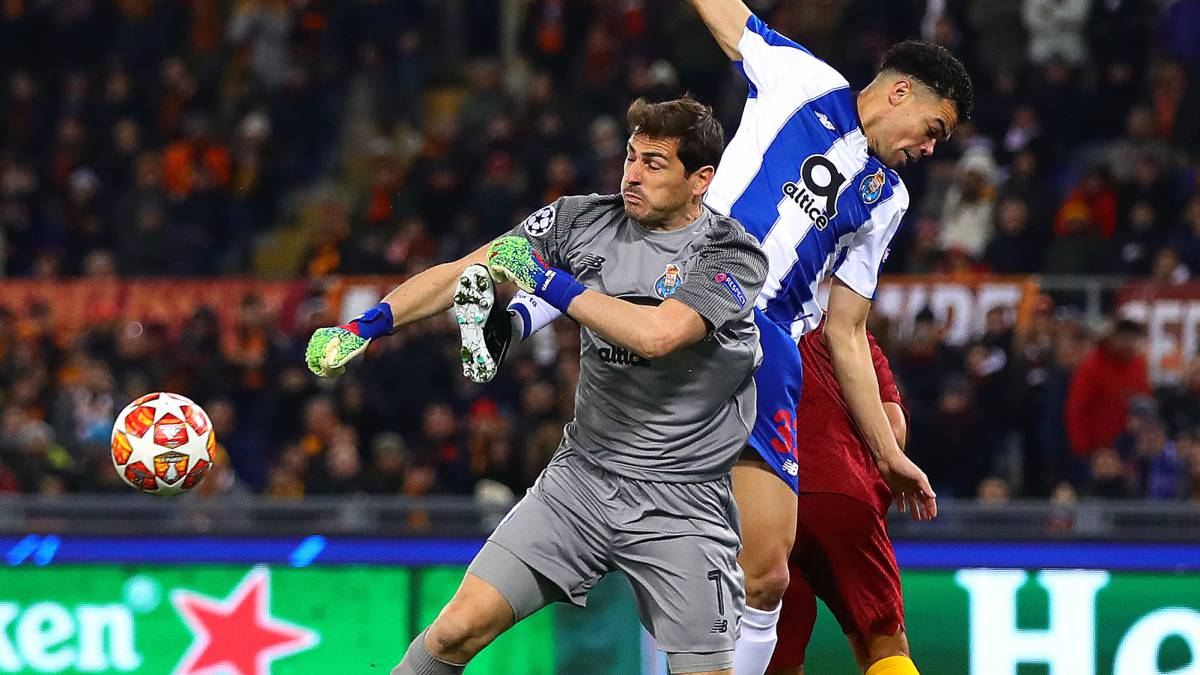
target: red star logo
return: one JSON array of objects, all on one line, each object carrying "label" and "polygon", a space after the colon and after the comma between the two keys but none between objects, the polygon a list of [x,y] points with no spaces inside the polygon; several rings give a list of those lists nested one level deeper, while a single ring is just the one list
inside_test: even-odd
[{"label": "red star logo", "polygon": [[270,614],[270,576],[267,568],[255,568],[250,571],[225,600],[215,600],[184,589],[173,589],[170,600],[195,637],[192,644],[175,671],[174,675],[270,675],[272,661],[310,648],[319,643],[319,635],[313,631],[275,618]]}]

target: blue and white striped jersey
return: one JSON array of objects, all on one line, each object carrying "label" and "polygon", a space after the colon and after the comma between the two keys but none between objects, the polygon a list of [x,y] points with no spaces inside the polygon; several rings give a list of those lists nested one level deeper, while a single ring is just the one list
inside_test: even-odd
[{"label": "blue and white striped jersey", "polygon": [[795,339],[819,325],[823,313],[817,299],[817,287],[831,272],[862,296],[873,299],[882,262],[909,203],[909,195],[898,175],[870,154],[849,84],[835,69],[751,15],[738,45],[743,61],[739,64],[749,83],[749,93],[739,129],[727,147],[705,201],[714,211],[735,217],[761,244],[769,258],[769,273],[756,305]]}]

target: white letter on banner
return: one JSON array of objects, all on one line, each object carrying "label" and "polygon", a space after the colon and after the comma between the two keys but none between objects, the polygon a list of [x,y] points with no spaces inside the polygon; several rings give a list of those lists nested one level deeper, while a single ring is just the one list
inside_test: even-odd
[{"label": "white letter on banner", "polygon": [[1154,302],[1148,327],[1149,345],[1148,359],[1150,366],[1152,380],[1159,384],[1178,381],[1179,372],[1172,373],[1166,369],[1172,365],[1184,363],[1180,344],[1176,336],[1177,328],[1181,332],[1181,321],[1183,317],[1183,304],[1180,300],[1164,299]]},{"label": "white letter on banner", "polygon": [[16,636],[17,644],[29,667],[39,672],[59,673],[66,670],[74,665],[76,653],[74,648],[63,644],[75,635],[76,629],[74,618],[62,605],[50,602],[41,602],[28,607],[16,626]]},{"label": "white letter on banner", "polygon": [[23,669],[23,664],[8,637],[8,625],[19,615],[20,607],[16,603],[6,602],[0,604],[0,672],[13,673],[18,672]]},{"label": "white letter on banner", "polygon": [[[1116,653],[1113,671],[1114,675],[1200,675],[1200,613],[1188,608],[1171,607],[1150,612],[1135,623],[1126,634],[1119,645]],[[1159,649],[1163,641],[1169,636],[1179,636],[1185,641],[1192,656],[1191,664],[1169,671],[1159,671],[1157,667]]]},{"label": "white letter on banner", "polygon": [[141,666],[142,658],[135,648],[135,624],[133,616],[127,607],[115,604],[107,605],[81,605],[76,609],[80,627],[78,669],[82,672],[104,672],[111,668],[123,672],[133,672]]},{"label": "white letter on banner", "polygon": [[947,324],[946,343],[956,346],[965,344],[982,330],[982,320],[976,326],[975,296],[973,290],[961,284],[953,283],[939,283],[934,286],[930,304],[931,310],[939,321]]},{"label": "white letter on banner", "polygon": [[1017,628],[1017,590],[1026,582],[1028,575],[1024,570],[967,569],[956,573],[956,582],[968,591],[970,598],[969,623],[970,675],[1016,675],[1019,663],[1045,663],[1049,665],[1049,675],[1095,675],[1095,594],[1109,581],[1109,573],[1102,571],[1068,570],[1048,570],[1037,573],[1037,581],[1049,594],[1049,620],[1047,630]]}]

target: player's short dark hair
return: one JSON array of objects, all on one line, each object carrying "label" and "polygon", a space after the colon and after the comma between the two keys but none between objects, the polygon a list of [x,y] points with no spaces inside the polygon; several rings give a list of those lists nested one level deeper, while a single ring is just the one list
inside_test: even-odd
[{"label": "player's short dark hair", "polygon": [[631,133],[641,133],[654,138],[676,138],[680,140],[678,154],[686,172],[690,174],[705,166],[717,166],[724,148],[724,136],[721,124],[714,116],[712,108],[687,95],[678,98],[656,103],[652,103],[643,98],[636,99],[630,106],[627,113],[627,122]]},{"label": "player's short dark hair", "polygon": [[910,39],[894,45],[884,56],[879,72],[894,71],[908,75],[925,85],[941,97],[952,102],[960,120],[970,119],[973,113],[974,95],[971,78],[962,62],[944,47],[933,43]]}]

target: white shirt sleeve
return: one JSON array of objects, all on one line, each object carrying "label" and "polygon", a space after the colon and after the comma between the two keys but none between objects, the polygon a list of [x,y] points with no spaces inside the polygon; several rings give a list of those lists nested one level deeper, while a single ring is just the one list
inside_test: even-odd
[{"label": "white shirt sleeve", "polygon": [[755,16],[751,14],[738,45],[742,59],[740,66],[751,86],[750,98],[775,97],[781,95],[793,96],[806,100],[832,90],[849,86],[847,81],[832,67],[795,42],[776,32]]},{"label": "white shirt sleeve", "polygon": [[909,194],[902,182],[894,186],[892,195],[887,201],[881,202],[872,210],[870,219],[858,230],[847,251],[844,259],[834,272],[835,276],[864,298],[873,299],[877,288],[880,271],[890,249],[891,241],[899,227],[909,205]]}]

